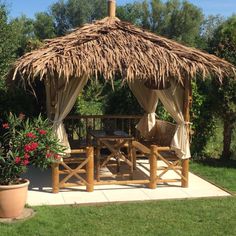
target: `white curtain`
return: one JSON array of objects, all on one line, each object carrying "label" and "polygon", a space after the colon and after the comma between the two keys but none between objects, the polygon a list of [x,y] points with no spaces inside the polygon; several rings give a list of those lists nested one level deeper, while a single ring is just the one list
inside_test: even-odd
[{"label": "white curtain", "polygon": [[136,127],[140,132],[140,133],[144,138],[148,136],[155,125],[156,121],[156,113],[155,113],[158,103],[158,95],[157,90],[151,90],[147,88],[144,84],[144,81],[138,80],[137,79],[132,81],[128,82],[128,84],[132,92],[138,101],[140,105],[144,110],[146,112],[139,122]]},{"label": "white curtain", "polygon": [[73,78],[68,81],[70,82],[66,84],[64,80],[51,78],[52,79],[47,79],[45,83],[46,91],[47,106],[48,118],[53,121],[53,128],[61,144],[67,148],[66,152],[69,153],[71,151],[66,132],[64,127],[63,120],[68,114],[71,110],[76,101],[79,94],[83,88],[86,84],[88,79],[87,77],[82,77],[80,78]]},{"label": "white curtain", "polygon": [[176,84],[176,82],[175,81],[171,81],[171,87],[165,90],[157,90],[158,96],[165,108],[170,114],[178,124],[178,127],[175,134],[171,144],[171,148],[175,151],[178,157],[182,159],[186,159],[191,157],[189,144],[189,140],[187,132],[186,122],[185,122],[183,113],[184,93],[184,89],[180,84]]}]

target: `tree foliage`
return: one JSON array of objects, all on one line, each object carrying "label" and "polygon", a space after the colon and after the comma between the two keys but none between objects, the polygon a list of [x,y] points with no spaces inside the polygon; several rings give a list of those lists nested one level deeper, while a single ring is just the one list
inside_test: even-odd
[{"label": "tree foliage", "polygon": [[118,15],[122,20],[126,20],[136,24],[153,32],[176,40],[177,41],[184,43],[188,45],[196,45],[196,41],[200,34],[201,28],[204,18],[201,9],[192,4],[187,1],[171,0],[167,1],[157,0],[144,0],[144,1],[126,5],[118,8]]},{"label": "tree foliage", "polygon": [[85,23],[91,22],[94,20],[100,19],[106,16],[106,1],[94,0],[70,0],[66,1],[60,0],[59,1],[51,5],[50,10],[55,23],[56,31],[57,35],[64,35],[67,31],[76,27],[78,27]]},{"label": "tree foliage", "polygon": [[47,39],[52,38],[56,36],[55,31],[55,27],[53,17],[47,13],[40,12],[42,13],[36,13],[35,18],[36,18],[33,24],[34,29],[34,33],[37,38],[40,39]]},{"label": "tree foliage", "polygon": [[14,27],[10,24],[8,22],[8,18],[6,6],[2,4],[0,4],[0,89],[4,89],[5,87],[3,77],[9,68],[9,66],[14,60],[16,58],[17,40],[14,33]]},{"label": "tree foliage", "polygon": [[[220,85],[212,82],[212,86],[214,89],[214,95],[215,107],[214,111],[216,115],[222,119],[224,124],[224,129],[223,133],[224,141],[224,145],[222,155],[223,158],[229,159],[231,155],[231,144],[233,132],[236,124],[236,81],[231,78],[226,78],[221,86]],[[234,15],[221,24],[215,31],[210,44],[211,51],[220,57],[224,58],[236,66],[236,15]]]}]

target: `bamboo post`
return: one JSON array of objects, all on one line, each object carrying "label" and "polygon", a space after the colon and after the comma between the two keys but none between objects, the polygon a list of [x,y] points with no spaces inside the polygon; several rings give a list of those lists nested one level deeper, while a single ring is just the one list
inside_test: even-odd
[{"label": "bamboo post", "polygon": [[[183,106],[184,116],[185,122],[190,122],[190,112],[191,94],[191,81],[189,78],[185,78],[184,83],[184,102]],[[182,187],[188,187],[189,166],[189,159],[185,159],[183,160],[182,161],[182,174],[185,178],[186,179],[182,178],[181,183]],[[190,130],[189,125],[188,123],[186,126],[187,130],[188,140],[189,143],[189,134]]]},{"label": "bamboo post", "polygon": [[157,146],[152,144],[150,148],[151,152],[149,156],[150,170],[150,177],[149,188],[154,189],[156,189],[157,181],[157,156],[155,155],[157,152]]},{"label": "bamboo post", "polygon": [[54,193],[58,193],[59,191],[59,163],[53,163],[52,166],[52,192]]},{"label": "bamboo post", "polygon": [[87,147],[86,150],[86,155],[88,159],[88,161],[86,165],[86,171],[87,183],[88,183],[86,187],[87,192],[93,192],[94,190],[94,151],[93,147]]},{"label": "bamboo post", "polygon": [[187,179],[182,178],[181,181],[181,183],[182,187],[186,188],[188,187],[189,171],[189,159],[184,159],[186,160],[182,160],[182,175]]},{"label": "bamboo post", "polygon": [[116,0],[108,0],[108,16],[110,17],[114,17],[112,18],[116,17]]}]

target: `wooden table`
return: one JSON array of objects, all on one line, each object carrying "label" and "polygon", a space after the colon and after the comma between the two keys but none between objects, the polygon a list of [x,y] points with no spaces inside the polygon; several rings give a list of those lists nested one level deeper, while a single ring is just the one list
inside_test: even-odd
[{"label": "wooden table", "polygon": [[[116,174],[112,175],[113,176],[118,176],[116,175],[122,176],[120,172],[120,162],[122,161],[126,163],[129,167],[130,171],[129,175],[131,179],[133,178],[133,174],[134,168],[132,150],[131,152],[132,146],[132,141],[135,139],[130,135],[129,135],[123,131],[105,132],[107,131],[99,130],[92,130],[88,132],[90,137],[90,139],[94,139],[97,143],[95,156],[96,160],[96,177],[97,181],[100,181],[100,178],[103,177],[100,173],[101,168],[106,166],[112,158],[116,160],[117,172]],[[101,149],[105,149],[109,150],[110,154],[107,154],[103,160],[102,161],[101,154]],[[127,148],[127,152],[123,152],[122,150],[123,148]]]}]

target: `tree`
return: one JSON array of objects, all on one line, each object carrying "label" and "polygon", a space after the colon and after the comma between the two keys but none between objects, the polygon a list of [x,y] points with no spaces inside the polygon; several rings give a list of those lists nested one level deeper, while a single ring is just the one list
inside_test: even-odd
[{"label": "tree", "polygon": [[[20,44],[23,39],[26,35],[26,32],[23,33],[21,26],[17,20],[9,22],[7,9],[5,5],[0,3],[0,114],[11,112],[15,112],[19,114],[19,113],[24,111],[28,111],[27,114],[32,114],[35,107],[34,99],[32,99],[32,96],[28,95],[20,89],[14,88],[14,91],[8,89],[5,83],[5,79],[4,77],[8,70],[9,70],[10,66],[19,55],[19,49],[22,45]],[[19,34],[20,31],[22,34]]]},{"label": "tree", "polygon": [[66,5],[64,1],[65,0],[61,0],[51,5],[50,10],[50,11],[55,23],[56,33],[59,36],[64,35],[70,27],[67,17],[66,10]]},{"label": "tree", "polygon": [[51,14],[53,16],[56,27],[56,31],[57,35],[63,35],[69,30],[73,28],[78,27],[85,23],[91,22],[94,20],[100,19],[106,16],[106,1],[96,0],[70,0],[66,1],[60,0],[52,5],[50,8]]},{"label": "tree", "polygon": [[[221,86],[215,83],[211,84],[215,89],[214,95],[215,107],[215,112],[223,121],[224,126],[223,135],[223,146],[222,157],[227,160],[230,159],[231,153],[231,144],[233,132],[236,124],[236,83],[235,79],[230,78],[226,78]],[[235,65],[236,65],[236,15],[234,15],[219,26],[215,31],[214,36],[211,41],[210,44],[213,53],[220,57],[224,58]]]},{"label": "tree", "polygon": [[180,42],[184,43],[188,45],[196,46],[196,40],[198,37],[200,33],[202,23],[204,18],[202,12],[199,8],[192,4],[186,1],[183,1],[182,4],[175,0],[174,1],[170,1],[169,3],[173,2],[176,6],[173,10],[173,7],[169,7],[171,13],[170,19],[169,26],[164,33],[166,36],[174,39]]},{"label": "tree", "polygon": [[204,18],[202,11],[197,7],[187,1],[173,0],[164,1],[160,0],[144,0],[144,1],[136,3],[126,5],[118,8],[118,16],[123,20],[130,21],[157,34],[162,35],[188,45],[195,46],[197,45],[197,41],[200,35],[201,28]]},{"label": "tree", "polygon": [[35,16],[35,20],[33,23],[34,29],[34,33],[37,38],[42,40],[43,39],[47,39],[52,38],[56,36],[55,31],[55,27],[53,19],[53,17],[47,13],[43,12],[39,13],[38,12]]},{"label": "tree", "polygon": [[117,6],[117,17],[122,20],[125,21],[130,22],[137,25],[140,25],[140,18],[142,7],[140,3],[135,2],[131,4],[129,3],[123,6]]},{"label": "tree", "polygon": [[36,40],[34,32],[34,22],[32,19],[28,18],[24,15],[21,16],[14,19],[10,22],[12,30],[13,33],[17,44],[16,57],[20,57],[21,56],[32,49],[32,47],[31,45],[34,40]]},{"label": "tree", "polygon": [[5,89],[5,85],[3,77],[6,73],[9,68],[9,66],[14,60],[16,56],[17,43],[17,39],[15,38],[14,31],[11,24],[8,23],[8,15],[7,11],[6,6],[0,3],[0,90]]}]

